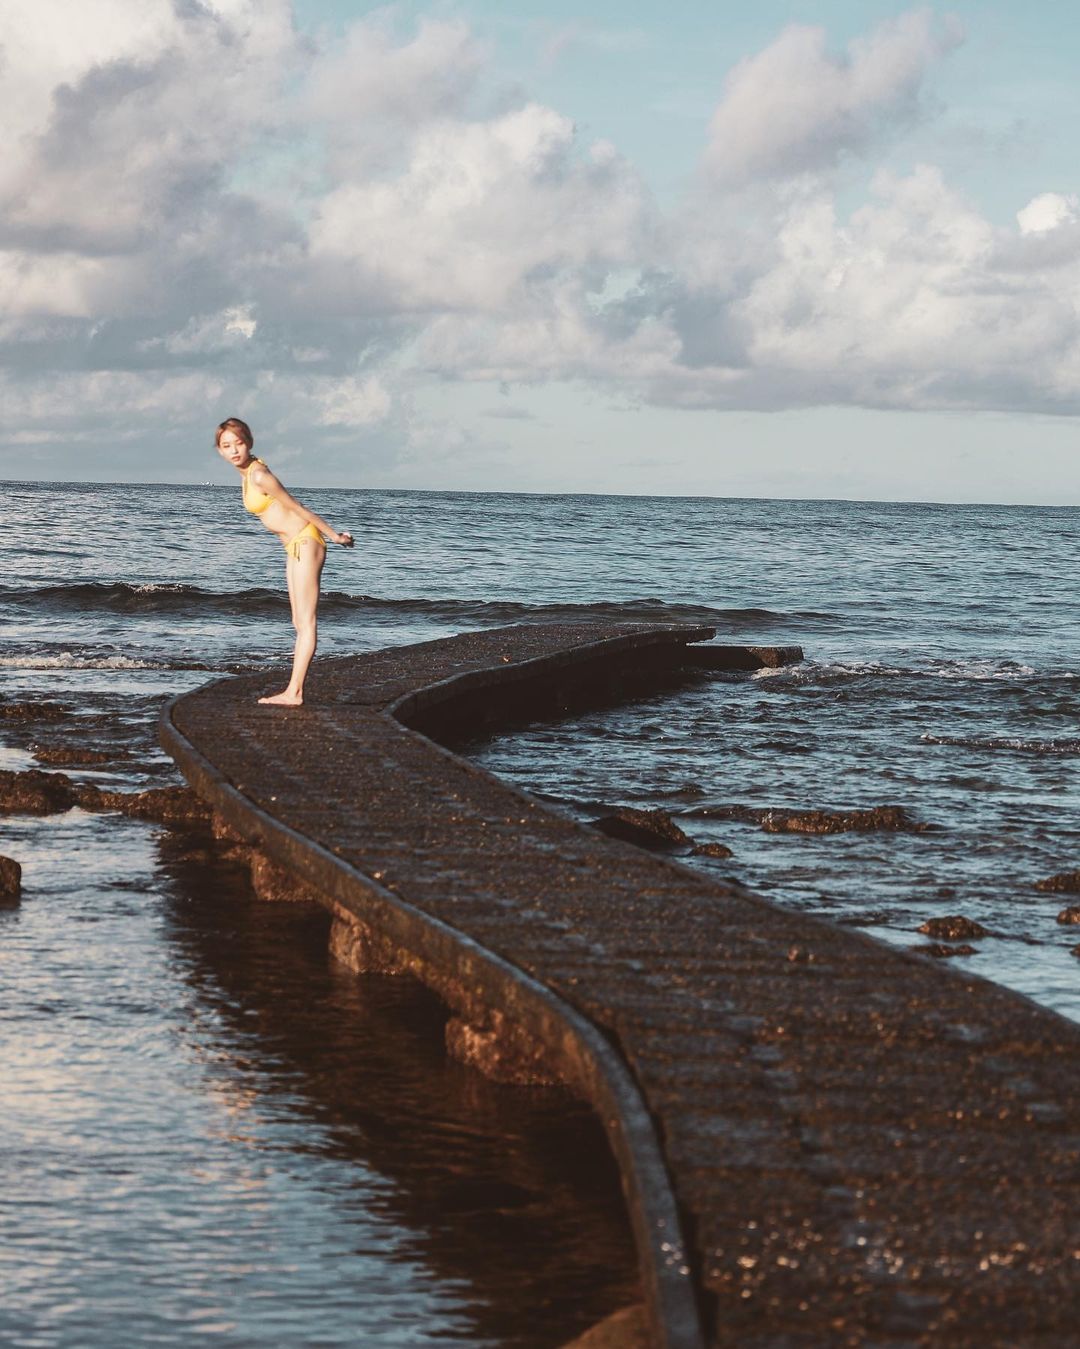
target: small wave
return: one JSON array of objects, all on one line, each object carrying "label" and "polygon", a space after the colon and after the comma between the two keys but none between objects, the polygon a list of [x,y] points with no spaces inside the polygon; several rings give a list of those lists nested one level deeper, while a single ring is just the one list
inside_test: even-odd
[{"label": "small wave", "polygon": [[920,741],[927,744],[993,751],[1001,750],[1037,754],[1068,756],[1080,754],[1080,739],[1029,740],[1022,738],[990,737],[937,736],[930,733],[920,735]]},{"label": "small wave", "polygon": [[100,647],[88,646],[75,649],[41,646],[35,649],[9,650],[0,655],[0,669],[23,670],[64,670],[79,671],[102,670],[133,671],[155,671],[176,670],[209,671],[219,669],[221,665],[198,661],[169,659],[163,655],[153,658],[130,655],[107,646]]},{"label": "small wave", "polygon": [[877,661],[858,661],[818,662],[807,660],[796,666],[766,668],[753,673],[754,680],[778,679],[801,684],[826,684],[866,678],[927,680],[986,681],[1021,681],[1033,678],[1046,679],[1071,679],[1075,677],[1071,672],[1047,673],[1017,661],[967,660],[934,660],[923,666],[899,666]]},{"label": "small wave", "polygon": [[39,670],[59,669],[86,670],[90,669],[155,670],[168,669],[168,665],[158,662],[141,660],[120,655],[106,656],[86,656],[65,652],[55,655],[31,654],[26,655],[0,656],[0,668]]},{"label": "small wave", "polygon": [[[361,613],[376,621],[407,617],[486,624],[517,622],[606,620],[629,622],[682,622],[731,629],[790,627],[830,617],[826,615],[779,612],[760,608],[716,608],[705,605],[670,602],[655,597],[589,602],[549,602],[415,597],[387,598],[329,590],[321,597],[322,614]],[[83,612],[98,610],[127,613],[218,614],[252,617],[288,610],[286,591],[258,586],[237,591],[214,591],[183,583],[129,583],[77,582],[72,584],[25,587],[0,587],[0,605]]]},{"label": "small wave", "polygon": [[237,592],[216,592],[181,583],[120,583],[84,582],[78,583],[17,588],[0,586],[0,605],[68,612],[104,611],[126,613],[204,613],[208,610],[229,613],[255,613],[287,607],[287,595],[264,588],[255,588]]},{"label": "small wave", "polygon": [[944,661],[936,662],[925,673],[934,677],[946,679],[975,680],[1022,680],[1039,674],[1035,668],[1022,663],[1009,660],[997,661],[986,659],[970,659],[966,660]]}]

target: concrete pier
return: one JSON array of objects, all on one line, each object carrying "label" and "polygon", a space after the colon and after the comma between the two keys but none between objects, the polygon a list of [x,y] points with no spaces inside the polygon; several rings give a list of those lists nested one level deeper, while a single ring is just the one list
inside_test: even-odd
[{"label": "concrete pier", "polygon": [[703,645],[708,629],[536,624],[317,662],[304,709],[259,707],[265,676],[221,681],[174,701],[163,714],[162,741],[227,830],[254,847],[260,894],[315,899],[334,911],[333,950],[353,968],[411,971],[437,990],[452,1008],[447,1047],[498,1078],[565,1081],[592,1102],[611,1137],[635,1230],[653,1342],[662,1346],[993,1345],[1075,1346],[1080,1319],[1080,1028],[1000,987],[826,923],[781,910],[758,897],[575,823],[450,752],[438,740],[703,677],[702,670],[747,669],[792,658],[792,651]]}]

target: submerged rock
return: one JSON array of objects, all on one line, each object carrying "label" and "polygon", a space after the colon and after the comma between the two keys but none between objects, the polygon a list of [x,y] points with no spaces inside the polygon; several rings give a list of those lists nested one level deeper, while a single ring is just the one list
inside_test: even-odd
[{"label": "submerged rock", "polygon": [[1035,883],[1035,889],[1046,892],[1080,893],[1080,870],[1053,875]]},{"label": "submerged rock", "polygon": [[615,1312],[571,1342],[563,1346],[563,1349],[648,1349],[651,1342],[647,1312],[644,1305],[635,1305]]},{"label": "submerged rock", "polygon": [[734,855],[732,849],[719,842],[706,842],[694,846],[690,856],[705,856],[721,858],[729,858]]},{"label": "submerged rock", "polygon": [[0,904],[8,904],[18,901],[21,890],[21,867],[19,863],[10,858],[0,855]]},{"label": "submerged rock", "polygon": [[0,770],[0,812],[43,815],[64,812],[76,804],[77,787],[67,775],[60,773],[49,773],[39,769],[19,771]]},{"label": "submerged rock", "polygon": [[953,945],[939,942],[916,946],[909,948],[914,952],[937,958],[946,958],[973,955],[978,953],[975,947],[968,944]]},{"label": "submerged rock", "polygon": [[58,721],[73,714],[70,709],[61,704],[48,700],[31,700],[18,702],[4,701],[0,703],[0,720],[27,721]]},{"label": "submerged rock", "polygon": [[134,818],[147,819],[169,824],[208,821],[212,811],[190,788],[179,786],[161,788],[152,788],[136,793],[104,791],[94,788],[79,788],[79,804],[88,809],[115,810]]},{"label": "submerged rock", "polygon": [[654,850],[662,850],[674,847],[690,847],[694,841],[672,820],[670,815],[661,810],[642,810],[631,808],[620,808],[610,814],[590,822],[592,827],[610,837]]},{"label": "submerged rock", "polygon": [[1073,925],[1080,924],[1080,905],[1067,907],[1058,913],[1057,918],[1057,923],[1065,925]]},{"label": "submerged rock", "polygon": [[120,751],[97,749],[64,744],[62,745],[33,745],[30,752],[38,762],[46,764],[59,764],[81,766],[93,766],[112,763],[118,758],[127,756]]},{"label": "submerged rock", "polygon": [[820,810],[794,811],[770,810],[761,817],[761,827],[768,833],[790,832],[810,834],[832,834],[841,832],[885,830],[890,831],[923,832],[930,827],[911,818],[902,806],[881,806],[868,809],[836,812]]},{"label": "submerged rock", "polygon": [[981,924],[964,916],[955,915],[929,919],[918,927],[919,932],[934,938],[947,940],[968,939],[976,939],[992,935]]},{"label": "submerged rock", "polygon": [[44,815],[63,812],[76,806],[95,811],[114,810],[135,818],[151,819],[166,823],[183,823],[210,819],[210,809],[188,788],[179,786],[149,789],[135,793],[104,790],[92,784],[77,783],[63,773],[32,769],[20,771],[0,770],[0,812]]}]

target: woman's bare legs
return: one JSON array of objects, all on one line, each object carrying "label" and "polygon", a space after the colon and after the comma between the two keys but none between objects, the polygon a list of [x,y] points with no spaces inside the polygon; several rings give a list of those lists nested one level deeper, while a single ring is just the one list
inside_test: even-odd
[{"label": "woman's bare legs", "polygon": [[326,554],[325,544],[306,539],[299,546],[298,557],[286,556],[286,572],[293,624],[296,631],[292,672],[288,686],[281,693],[259,699],[261,703],[295,706],[302,705],[304,682],[317,644],[317,611],[320,589],[321,574]]}]

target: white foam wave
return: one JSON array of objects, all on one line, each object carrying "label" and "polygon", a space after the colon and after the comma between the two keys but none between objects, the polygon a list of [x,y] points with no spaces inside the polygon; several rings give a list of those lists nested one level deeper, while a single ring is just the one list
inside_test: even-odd
[{"label": "white foam wave", "polygon": [[898,667],[875,661],[860,661],[821,663],[806,661],[795,667],[766,668],[753,672],[753,679],[784,678],[802,683],[820,682],[867,677],[936,679],[974,681],[998,680],[1013,681],[1034,678],[1070,679],[1076,677],[1071,671],[1047,673],[1018,662],[976,658],[964,660],[932,660],[925,666]]},{"label": "white foam wave", "polygon": [[108,669],[127,670],[161,670],[171,668],[159,662],[145,661],[121,655],[104,656],[84,655],[64,652],[54,655],[35,654],[31,655],[0,656],[0,668],[35,670],[63,669],[80,670]]}]

